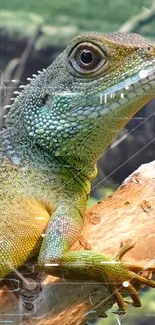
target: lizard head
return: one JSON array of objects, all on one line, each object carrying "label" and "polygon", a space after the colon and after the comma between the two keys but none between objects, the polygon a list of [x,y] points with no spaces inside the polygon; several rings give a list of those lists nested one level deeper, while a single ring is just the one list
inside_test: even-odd
[{"label": "lizard head", "polygon": [[136,34],[114,33],[105,35],[94,33],[90,33],[81,35],[72,40],[66,49],[57,58],[50,66],[29,83],[16,99],[10,112],[6,120],[6,126],[17,130],[22,128],[22,136],[26,135],[26,140],[50,151],[55,156],[64,158],[71,162],[75,160],[96,162],[99,157],[119,131],[138,110],[153,97],[155,89],[155,47],[148,41],[144,38]]}]

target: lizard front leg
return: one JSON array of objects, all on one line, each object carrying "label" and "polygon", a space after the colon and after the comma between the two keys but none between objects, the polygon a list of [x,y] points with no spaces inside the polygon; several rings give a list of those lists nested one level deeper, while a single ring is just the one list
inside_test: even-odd
[{"label": "lizard front leg", "polygon": [[[133,247],[133,244],[129,242],[122,248],[121,248],[116,257],[105,256],[104,254],[93,251],[69,251],[70,248],[78,238],[80,234],[83,222],[83,219],[79,211],[75,208],[69,208],[65,206],[59,206],[51,218],[41,247],[38,261],[41,267],[43,267],[48,274],[50,274],[68,279],[79,280],[90,280],[100,282],[107,286],[110,295],[114,295],[114,299],[117,303],[121,312],[125,312],[126,308],[122,295],[119,290],[123,287],[127,294],[131,296],[134,307],[140,307],[141,305],[140,299],[138,293],[132,284],[133,280],[141,284],[145,284],[152,287],[155,287],[155,282],[137,274],[132,270],[132,265],[121,262],[121,259],[125,253]],[[155,267],[151,266],[150,270],[155,272]],[[128,283],[127,287],[123,286],[124,283]],[[136,269],[136,265],[134,265],[133,269]]]}]

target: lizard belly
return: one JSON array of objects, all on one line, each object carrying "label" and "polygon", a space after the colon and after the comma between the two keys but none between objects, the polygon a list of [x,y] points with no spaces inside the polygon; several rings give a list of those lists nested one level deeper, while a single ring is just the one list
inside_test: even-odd
[{"label": "lizard belly", "polygon": [[42,239],[42,235],[45,231],[49,218],[49,214],[44,205],[36,199],[30,198],[24,198],[17,195],[9,197],[6,194],[5,198],[1,199],[0,214],[0,277],[3,278],[15,269],[24,263],[33,256],[37,255],[39,251],[40,246]]}]

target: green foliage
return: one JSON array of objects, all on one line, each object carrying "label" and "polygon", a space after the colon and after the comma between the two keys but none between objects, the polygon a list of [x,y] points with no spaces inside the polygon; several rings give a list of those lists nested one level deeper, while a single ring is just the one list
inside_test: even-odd
[{"label": "green foliage", "polygon": [[43,34],[39,39],[35,47],[39,49],[42,47],[53,45],[58,45],[60,44],[65,46],[68,40],[80,32],[87,31],[101,31],[107,32],[117,30],[122,24],[133,16],[141,11],[143,6],[149,9],[153,0],[137,0],[139,1],[132,0],[128,1],[120,0],[115,1],[111,0],[66,0],[68,1],[60,0],[35,0],[31,1],[13,0],[15,1],[5,0],[3,3],[3,9],[0,13],[0,27],[6,28],[8,32],[22,37],[27,36],[27,37],[32,36],[39,24],[42,24],[43,28],[42,27]]},{"label": "green foliage", "polygon": [[113,185],[109,186],[100,187],[96,192],[98,198],[92,196],[88,201],[87,207],[90,207],[102,200],[106,197],[110,195],[116,188],[116,186],[111,186]]},{"label": "green foliage", "polygon": [[[130,324],[136,325],[140,325],[142,319],[147,323],[145,324],[151,325],[152,321],[151,320],[149,324],[149,317],[152,318],[155,316],[155,291],[154,289],[150,289],[147,291],[142,293],[141,295],[142,307],[140,308],[135,308],[129,305],[128,308],[128,312],[126,316],[122,317],[119,318],[120,320],[120,324],[123,325],[132,325]],[[107,313],[108,317],[107,319],[101,319],[95,324],[98,325],[117,325],[119,324],[117,318],[118,320],[118,316],[114,314],[112,314],[112,311],[114,311],[114,307],[113,310],[112,310]],[[131,301],[130,298],[129,298],[125,300]]]},{"label": "green foliage", "polygon": [[64,17],[74,17],[75,21],[79,20],[88,21],[96,20],[105,21],[110,21],[113,25],[113,19],[115,24],[120,24],[127,20],[132,15],[138,13],[142,6],[150,7],[152,2],[151,0],[137,0],[139,1],[132,0],[128,1],[120,0],[115,1],[111,0],[84,0],[86,1],[78,0],[67,0],[69,1],[60,0],[54,1],[56,0],[35,0],[31,1],[29,0],[25,1],[19,0],[9,1],[11,0],[5,0],[3,3],[3,10],[12,10],[14,11],[21,10],[25,12],[33,12],[39,15],[46,17],[49,23],[53,24],[53,23],[57,22],[57,17],[61,16]]},{"label": "green foliage", "polygon": [[26,12],[22,11],[16,11],[18,12],[10,11],[1,11],[0,14],[0,27],[2,27],[7,30],[7,32],[11,35],[16,36],[31,37],[34,33],[36,30],[37,26],[41,25],[43,23],[43,19],[42,17],[37,15],[38,14],[31,13],[27,14]]}]

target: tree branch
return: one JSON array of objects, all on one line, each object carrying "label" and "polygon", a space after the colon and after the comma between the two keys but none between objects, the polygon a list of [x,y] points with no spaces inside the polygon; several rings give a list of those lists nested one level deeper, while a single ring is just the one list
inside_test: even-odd
[{"label": "tree branch", "polygon": [[[75,243],[72,250],[87,249],[91,248],[97,251],[104,252],[104,254],[115,254],[122,242],[126,241],[127,239],[131,238],[137,243],[131,251],[127,253],[123,260],[143,263],[145,265],[147,261],[155,257],[155,160],[151,163],[143,165],[129,177],[128,177],[115,193],[111,195],[101,203],[87,210],[85,223],[83,229],[80,240]],[[44,282],[44,286],[40,301],[36,303],[36,313],[29,317],[24,317],[22,324],[27,325],[58,325],[56,324],[70,325],[74,324],[79,325],[85,324],[88,319],[96,317],[101,311],[105,311],[111,307],[114,302],[112,297],[106,300],[109,296],[106,288],[99,284],[79,283],[71,283],[48,276]],[[19,324],[19,313],[22,314],[20,307],[12,293],[2,292],[3,297],[0,311],[4,319],[12,319],[14,325]],[[15,316],[8,316],[10,314]]]}]

